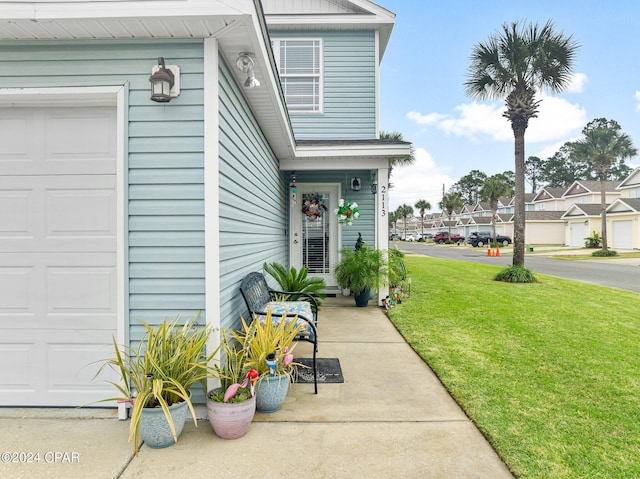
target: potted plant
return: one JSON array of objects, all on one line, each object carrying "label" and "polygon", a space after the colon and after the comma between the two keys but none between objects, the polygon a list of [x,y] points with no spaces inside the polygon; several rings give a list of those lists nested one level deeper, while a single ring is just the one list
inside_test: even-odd
[{"label": "potted plant", "polygon": [[222,357],[220,363],[214,366],[212,374],[220,380],[221,386],[212,390],[207,393],[207,413],[208,419],[216,435],[224,439],[236,439],[246,434],[255,414],[256,406],[256,400],[254,390],[254,383],[259,373],[248,365],[248,351],[246,347],[246,339],[240,342],[235,341],[233,330],[225,329],[222,335],[221,351]]},{"label": "potted plant", "polygon": [[259,375],[256,384],[256,408],[258,412],[274,412],[279,410],[286,397],[296,366],[300,366],[293,362],[294,340],[306,325],[294,318],[287,320],[280,318],[273,318],[269,310],[264,318],[257,318],[249,324],[242,317],[242,331],[233,331],[232,333],[235,339],[246,346],[248,357],[248,365],[256,369]]},{"label": "potted plant", "polygon": [[294,266],[288,269],[281,264],[276,262],[268,263],[264,262],[263,267],[264,271],[273,277],[283,291],[288,293],[284,294],[281,300],[286,301],[290,300],[295,301],[301,297],[294,292],[302,292],[310,294],[315,297],[319,308],[323,300],[327,295],[323,292],[327,289],[324,279],[317,277],[308,277],[308,267],[302,267],[298,271]]},{"label": "potted plant", "polygon": [[109,381],[121,395],[104,401],[132,402],[129,442],[133,441],[135,455],[139,452],[140,437],[149,447],[156,448],[167,447],[175,443],[183,428],[188,408],[197,428],[196,414],[191,402],[189,390],[197,383],[201,383],[205,389],[209,370],[208,364],[216,353],[206,354],[206,345],[211,332],[210,328],[197,326],[198,314],[192,319],[186,321],[183,325],[179,324],[180,316],[165,320],[157,326],[152,326],[143,321],[146,332],[136,349],[126,346],[119,346],[114,337],[113,342],[115,357],[106,360],[98,373],[105,367],[113,368],[120,377],[120,382]]},{"label": "potted plant", "polygon": [[363,307],[367,306],[370,297],[371,291],[378,287],[382,281],[386,281],[388,274],[388,267],[385,252],[378,249],[372,248],[366,244],[362,244],[359,248],[353,250],[349,248],[343,248],[341,251],[341,258],[334,270],[334,276],[338,284],[342,288],[350,288],[355,296],[356,306]]}]

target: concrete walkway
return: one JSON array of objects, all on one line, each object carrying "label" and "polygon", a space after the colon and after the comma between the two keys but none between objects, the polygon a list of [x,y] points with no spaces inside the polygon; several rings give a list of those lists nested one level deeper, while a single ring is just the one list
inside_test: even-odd
[{"label": "concrete walkway", "polygon": [[[0,477],[23,478],[117,478],[210,477],[218,479],[257,478],[329,478],[334,479],[387,478],[484,478],[491,479],[512,478],[511,474],[482,435],[451,398],[435,376],[398,333],[378,307],[356,308],[352,298],[337,297],[326,300],[320,316],[319,328],[320,346],[319,357],[339,357],[345,380],[344,384],[319,384],[319,395],[313,395],[313,385],[300,384],[292,387],[281,410],[271,414],[257,414],[246,436],[232,441],[218,439],[206,420],[187,424],[177,444],[167,449],[155,450],[143,446],[138,457],[133,457],[131,445],[127,443],[128,421],[117,421],[115,412],[110,410],[0,409]],[[310,357],[310,344],[299,343],[295,352],[298,357]],[[39,452],[39,462],[17,464],[6,460],[22,461]],[[25,453],[21,456],[8,457],[7,453]]]}]

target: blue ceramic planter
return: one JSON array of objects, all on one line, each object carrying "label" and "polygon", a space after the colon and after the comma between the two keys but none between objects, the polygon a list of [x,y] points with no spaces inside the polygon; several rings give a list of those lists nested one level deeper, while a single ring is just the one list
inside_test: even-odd
[{"label": "blue ceramic planter", "polygon": [[[173,445],[175,442],[171,429],[163,411],[161,408],[144,408],[140,422],[140,435],[146,445],[151,448],[164,448]],[[184,401],[168,407],[174,424],[177,436],[181,434],[183,428],[185,423],[187,411],[187,403]]]},{"label": "blue ceramic planter", "polygon": [[290,381],[289,376],[277,376],[261,378],[256,385],[256,408],[258,412],[267,413],[278,411],[285,399],[288,392]]}]

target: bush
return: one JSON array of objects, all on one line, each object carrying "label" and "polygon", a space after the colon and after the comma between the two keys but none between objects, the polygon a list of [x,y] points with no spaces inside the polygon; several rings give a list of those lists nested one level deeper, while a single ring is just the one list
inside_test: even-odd
[{"label": "bush", "polygon": [[585,247],[588,248],[596,248],[600,247],[600,246],[602,239],[599,233],[595,231],[593,231],[591,237],[588,237],[584,238],[585,242]]},{"label": "bush", "polygon": [[514,283],[534,283],[538,281],[534,273],[530,270],[522,266],[517,265],[513,265],[502,270],[494,277],[494,280],[499,281]]},{"label": "bush", "polygon": [[454,240],[449,239],[445,241],[444,244],[449,245],[457,244],[453,241]]},{"label": "bush", "polygon": [[595,257],[605,257],[616,256],[618,255],[617,251],[608,249],[601,249],[596,251],[592,252],[592,256]]}]

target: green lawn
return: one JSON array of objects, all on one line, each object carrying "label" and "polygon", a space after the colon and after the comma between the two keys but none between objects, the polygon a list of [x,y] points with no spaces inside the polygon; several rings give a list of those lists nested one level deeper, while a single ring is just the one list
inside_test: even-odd
[{"label": "green lawn", "polygon": [[411,297],[390,311],[389,316],[408,341],[432,368],[452,395],[482,431],[518,478],[640,478],[640,294],[541,275],[537,284],[506,284],[491,280],[500,267],[406,255],[405,261],[411,282]]}]

